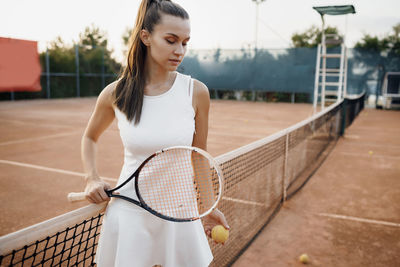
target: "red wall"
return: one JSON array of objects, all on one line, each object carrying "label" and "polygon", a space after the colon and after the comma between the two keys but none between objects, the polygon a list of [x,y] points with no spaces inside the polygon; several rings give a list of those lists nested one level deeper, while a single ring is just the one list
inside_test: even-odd
[{"label": "red wall", "polygon": [[37,41],[31,41],[7,38],[0,37],[0,92],[21,91],[41,91],[40,79],[41,69],[37,47]]}]

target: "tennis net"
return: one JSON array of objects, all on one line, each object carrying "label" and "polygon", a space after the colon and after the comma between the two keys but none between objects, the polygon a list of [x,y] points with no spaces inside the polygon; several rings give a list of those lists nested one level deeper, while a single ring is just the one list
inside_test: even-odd
[{"label": "tennis net", "polygon": [[[228,266],[233,263],[257,235],[268,223],[279,210],[285,199],[289,198],[301,189],[327,156],[346,127],[350,125],[364,106],[364,94],[349,97],[328,107],[322,111],[301,122],[270,136],[217,157],[225,177],[224,194],[218,207],[225,215],[231,227],[229,241],[223,246],[215,245],[210,241],[214,257],[211,266]],[[97,205],[93,204],[7,235],[0,238],[0,266],[94,266],[96,248],[100,232],[105,204]]]}]

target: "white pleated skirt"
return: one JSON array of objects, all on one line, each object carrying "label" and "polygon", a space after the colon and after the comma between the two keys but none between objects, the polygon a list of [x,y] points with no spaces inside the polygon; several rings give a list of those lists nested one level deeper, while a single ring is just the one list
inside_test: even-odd
[{"label": "white pleated skirt", "polygon": [[213,258],[204,229],[200,220],[192,222],[172,222],[161,219],[151,214],[145,210],[135,205],[119,199],[113,199],[109,204],[105,213],[98,246],[96,254],[96,262],[98,267],[151,267],[155,265],[161,265],[165,267],[205,267],[209,265]]}]

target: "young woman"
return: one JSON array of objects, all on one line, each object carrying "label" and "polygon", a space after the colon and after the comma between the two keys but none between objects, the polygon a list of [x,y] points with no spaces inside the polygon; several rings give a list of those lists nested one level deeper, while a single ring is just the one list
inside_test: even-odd
[{"label": "young woman", "polygon": [[[82,140],[82,157],[87,183],[85,190],[87,199],[94,204],[110,200],[104,191],[111,186],[99,178],[95,163],[96,142],[105,129],[117,118],[120,134],[124,147],[124,163],[119,180],[120,184],[139,166],[142,161],[156,151],[165,147],[180,145],[195,146],[206,150],[208,128],[209,96],[207,87],[202,83],[176,71],[185,54],[190,36],[190,25],[188,13],[177,4],[166,0],[143,0],[140,6],[132,36],[127,65],[119,80],[108,85],[100,94]],[[201,222],[176,223],[163,220],[134,205],[119,199],[113,199],[108,205],[104,218],[96,258],[97,266],[116,267],[132,266],[147,267],[160,265],[164,267],[195,266],[208,266],[212,259],[212,255],[206,236],[210,234],[212,227],[219,224],[229,228],[224,216],[220,211],[215,210],[204,219],[204,227]],[[136,199],[134,186],[119,191]]]}]

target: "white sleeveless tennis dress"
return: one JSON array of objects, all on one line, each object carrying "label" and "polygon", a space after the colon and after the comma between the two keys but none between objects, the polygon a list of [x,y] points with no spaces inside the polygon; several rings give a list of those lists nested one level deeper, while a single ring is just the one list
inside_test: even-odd
[{"label": "white sleeveless tennis dress", "polygon": [[[109,204],[105,214],[95,261],[99,267],[151,267],[156,264],[165,267],[201,267],[208,266],[213,258],[204,229],[200,220],[193,222],[170,222],[157,217],[131,203],[118,199],[113,199]],[[180,145],[191,146],[195,128],[194,111],[192,105],[192,96],[193,80],[188,76],[178,73],[171,88],[163,94],[156,96],[144,96],[144,101],[140,123],[135,125],[127,120],[125,115],[118,108],[114,109],[124,149],[124,164],[118,181],[119,185],[134,172],[141,163],[145,159],[156,151],[166,147]],[[127,195],[137,200],[133,181],[120,190],[121,194]]]}]

